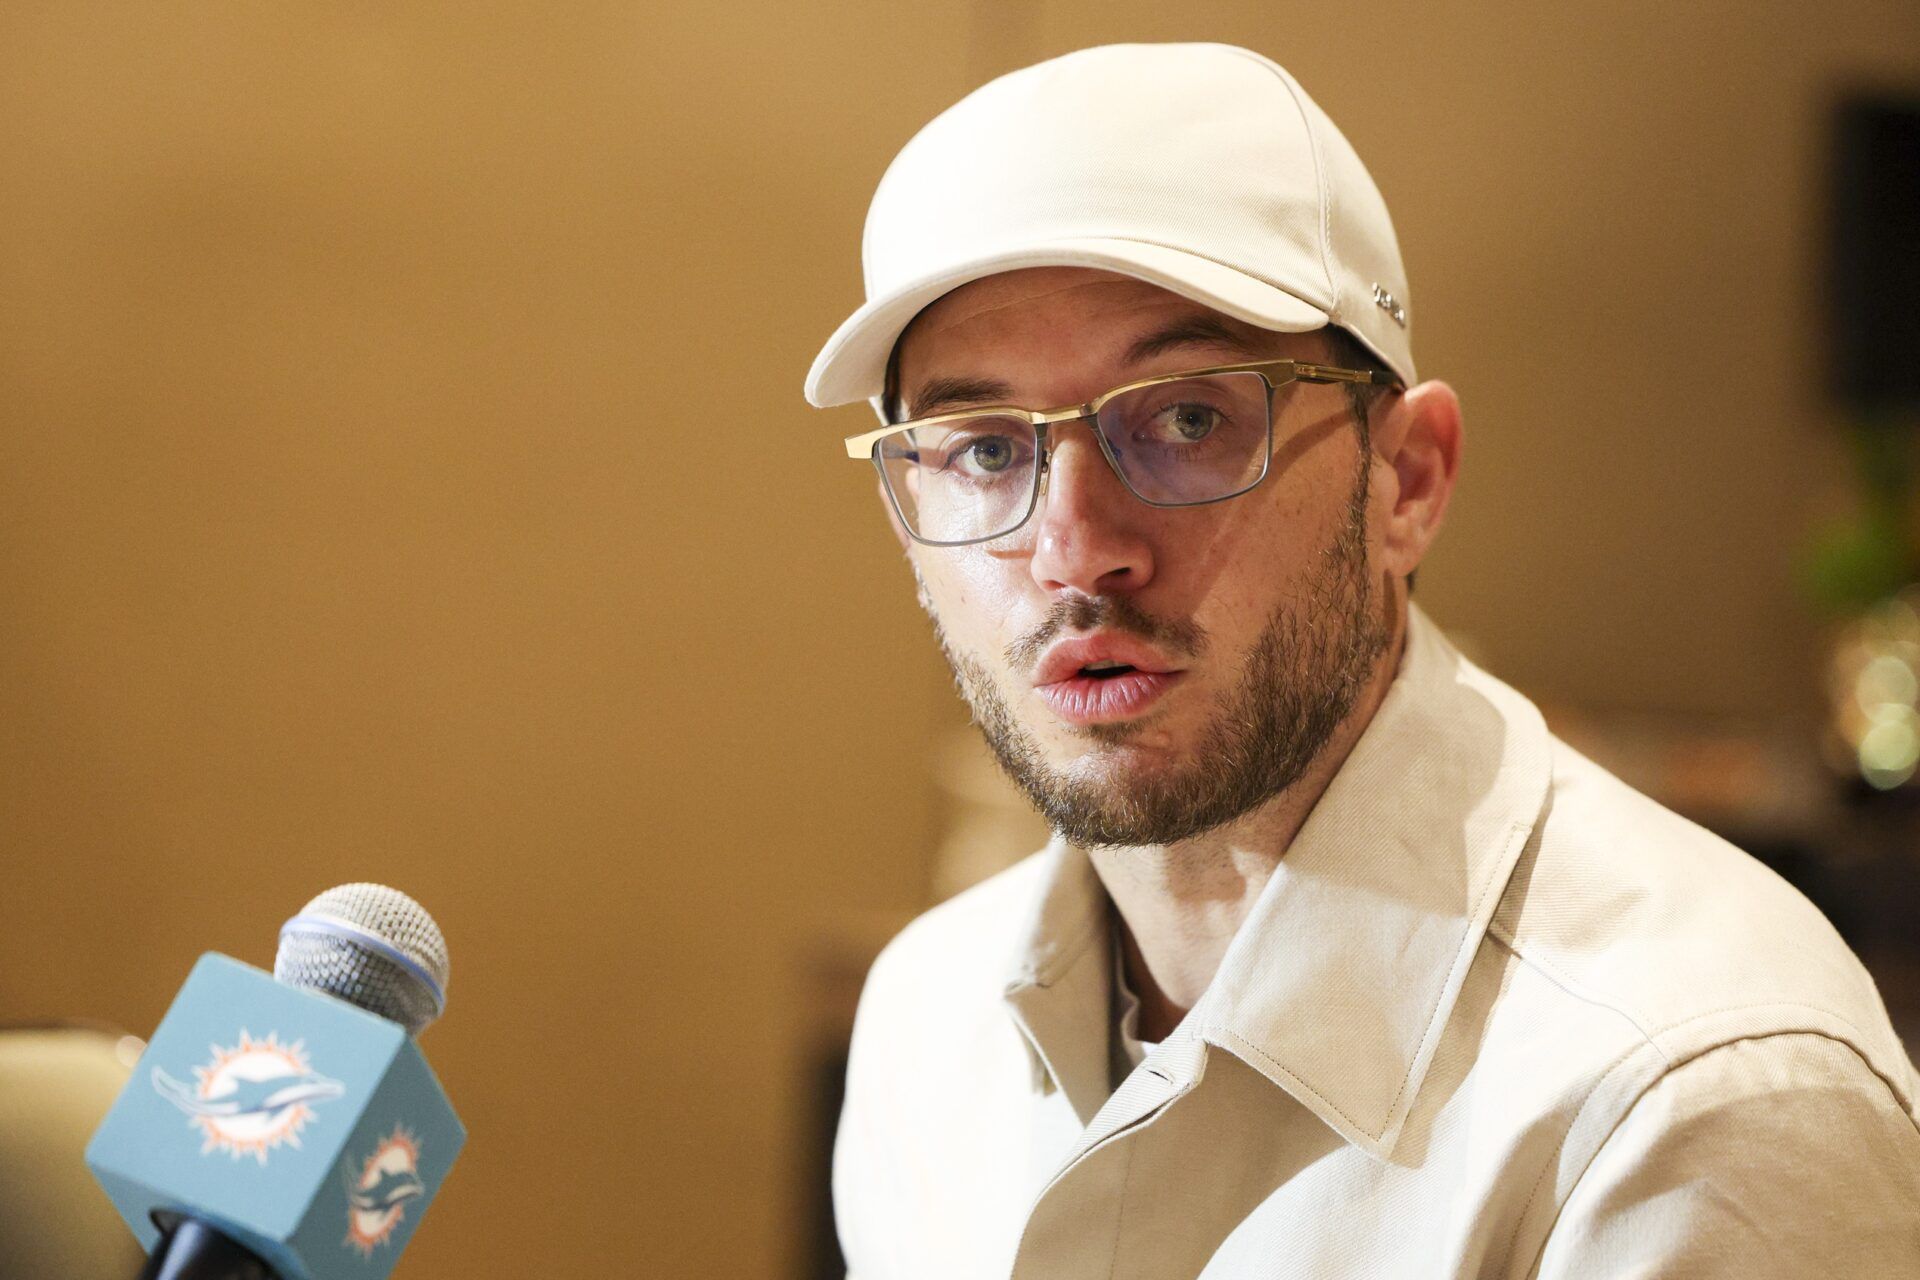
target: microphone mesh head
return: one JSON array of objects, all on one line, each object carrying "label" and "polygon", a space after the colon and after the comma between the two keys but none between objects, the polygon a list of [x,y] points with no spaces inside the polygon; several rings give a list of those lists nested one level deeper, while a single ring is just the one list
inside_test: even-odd
[{"label": "microphone mesh head", "polygon": [[332,888],[314,898],[283,928],[273,976],[286,984],[327,993],[404,1026],[410,1034],[417,1034],[442,1011],[449,972],[447,947],[440,929],[422,906],[401,891],[373,883],[353,883]]}]

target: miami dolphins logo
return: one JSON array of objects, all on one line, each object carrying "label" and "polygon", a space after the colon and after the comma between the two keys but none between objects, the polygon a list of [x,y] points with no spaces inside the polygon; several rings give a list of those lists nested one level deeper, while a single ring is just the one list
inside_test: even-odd
[{"label": "miami dolphins logo", "polygon": [[211,1062],[192,1068],[197,1084],[184,1084],[156,1066],[151,1074],[155,1091],[186,1113],[190,1124],[203,1132],[202,1155],[224,1149],[233,1159],[250,1153],[264,1166],[270,1150],[283,1144],[299,1148],[299,1133],[313,1117],[315,1104],[343,1096],[344,1084],[313,1072],[301,1041],[282,1045],[274,1032],[257,1041],[243,1028],[234,1047],[210,1046]]},{"label": "miami dolphins logo", "polygon": [[348,1209],[348,1231],[345,1242],[366,1257],[390,1238],[403,1219],[407,1203],[425,1195],[425,1186],[418,1174],[419,1138],[398,1124],[390,1135],[380,1141],[355,1174],[350,1167],[346,1174]]}]

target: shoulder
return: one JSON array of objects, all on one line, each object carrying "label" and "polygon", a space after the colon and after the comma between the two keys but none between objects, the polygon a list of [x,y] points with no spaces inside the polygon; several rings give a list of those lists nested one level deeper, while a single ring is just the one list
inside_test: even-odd
[{"label": "shoulder", "polygon": [[1819,1256],[1857,1260],[1860,1276],[1904,1274],[1920,1243],[1920,1084],[1865,968],[1821,913],[1785,880],[1744,851],[1645,796],[1555,738],[1549,798],[1489,927],[1490,979],[1500,986],[1486,1037],[1546,1077],[1557,1137],[1525,1213],[1544,1243],[1535,1275],[1550,1277],[1727,1267],[1743,1275],[1788,1277]]},{"label": "shoulder", "polygon": [[1031,1086],[1035,1060],[1007,1000],[1008,985],[1019,976],[1050,883],[1063,866],[1064,847],[1056,843],[921,914],[887,943],[871,966],[857,1006],[848,1053],[847,1104],[898,1117],[913,1117],[911,1128],[921,1132],[967,1098],[985,1114],[996,1113]]},{"label": "shoulder", "polygon": [[1766,1278],[1811,1275],[1908,1276],[1920,1265],[1920,1132],[1893,1093],[1852,1048],[1825,1036],[1805,1032],[1778,1034],[1716,1046],[1666,1071],[1632,1103],[1572,1185],[1539,1262],[1541,1277],[1708,1271]]},{"label": "shoulder", "polygon": [[834,1150],[833,1191],[843,1248],[855,1270],[873,1268],[901,1240],[902,1223],[923,1226],[941,1212],[925,1200],[929,1187],[950,1188],[974,1174],[1012,1185],[998,1170],[1016,1166],[1018,1153],[993,1147],[1019,1133],[1018,1126],[983,1125],[979,1118],[1004,1115],[1025,1093],[1031,1071],[1023,1042],[1001,999],[1012,957],[1044,882],[1047,851],[1042,851],[919,915],[888,942],[870,967],[855,1015]]},{"label": "shoulder", "polygon": [[1056,852],[1050,846],[1034,853],[918,915],[885,945],[870,968],[862,1003],[887,1001],[904,989],[923,1002],[934,990],[954,999],[998,997],[1007,966],[1043,886],[1047,859]]},{"label": "shoulder", "polygon": [[1913,1072],[1866,970],[1824,916],[1785,880],[1747,853],[1643,795],[1556,739],[1552,786],[1547,810],[1503,897],[1489,933],[1521,963],[1543,974],[1561,994],[1582,1004],[1605,1006],[1634,1026],[1649,1067],[1660,1071],[1734,1040],[1795,1032],[1823,1035],[1850,1048],[1910,1110],[1915,1106]]}]

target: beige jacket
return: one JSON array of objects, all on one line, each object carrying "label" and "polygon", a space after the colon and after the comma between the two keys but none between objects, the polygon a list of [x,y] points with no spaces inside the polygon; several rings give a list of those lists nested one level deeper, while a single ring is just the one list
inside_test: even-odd
[{"label": "beige jacket", "polygon": [[1179,1027],[1112,1091],[1112,935],[1107,897],[1084,854],[1059,842],[919,917],[875,961],[859,1006],[835,1158],[834,1194],[842,1242],[854,1280],[1331,1277],[1920,1277],[1920,1085],[1867,974],[1816,909],[1759,862],[1628,788],[1551,736],[1532,703],[1467,662],[1416,607],[1397,681],[1234,938],[1210,987]]}]

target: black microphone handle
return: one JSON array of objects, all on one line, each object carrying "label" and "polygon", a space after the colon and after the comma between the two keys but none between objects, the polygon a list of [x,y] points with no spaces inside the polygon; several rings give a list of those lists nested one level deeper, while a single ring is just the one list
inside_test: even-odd
[{"label": "black microphone handle", "polygon": [[253,1253],[198,1219],[182,1216],[169,1225],[162,1223],[162,1234],[140,1275],[139,1280],[278,1280],[277,1274]]}]

